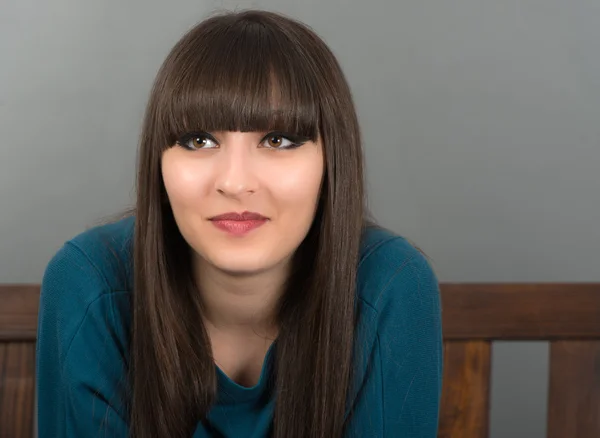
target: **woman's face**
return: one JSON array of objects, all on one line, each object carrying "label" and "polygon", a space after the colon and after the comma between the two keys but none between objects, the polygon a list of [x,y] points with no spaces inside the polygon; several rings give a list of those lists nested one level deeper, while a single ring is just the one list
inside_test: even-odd
[{"label": "woman's face", "polygon": [[265,132],[239,132],[223,131],[188,135],[179,139],[177,144],[164,152],[162,158],[162,175],[174,217],[182,235],[200,258],[218,269],[234,274],[248,274],[264,271],[287,262],[307,234],[316,212],[324,170],[323,150],[320,138],[315,142],[305,139]]}]

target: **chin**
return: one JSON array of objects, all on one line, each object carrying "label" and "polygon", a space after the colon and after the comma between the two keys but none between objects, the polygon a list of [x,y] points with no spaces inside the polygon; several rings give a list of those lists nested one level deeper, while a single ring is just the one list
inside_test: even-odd
[{"label": "chin", "polygon": [[217,269],[230,275],[243,276],[257,274],[267,271],[279,265],[282,262],[278,260],[273,260],[267,257],[262,257],[258,254],[245,254],[239,250],[236,254],[230,254],[226,253],[211,255],[206,260]]}]

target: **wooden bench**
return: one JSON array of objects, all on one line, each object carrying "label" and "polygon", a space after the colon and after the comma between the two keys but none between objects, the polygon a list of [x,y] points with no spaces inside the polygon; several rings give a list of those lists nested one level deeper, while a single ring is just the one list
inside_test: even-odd
[{"label": "wooden bench", "polygon": [[[489,434],[489,409],[491,358],[491,343],[496,340],[542,340],[550,342],[550,374],[548,408],[548,438],[596,438],[600,436],[600,284],[441,284],[442,298],[445,358],[444,383],[438,438],[487,438]],[[0,437],[29,438],[33,437],[34,402],[35,344],[39,285],[0,285]]]},{"label": "wooden bench", "polygon": [[34,425],[35,364],[35,346],[39,293],[39,285],[0,285],[0,438],[32,438]]},{"label": "wooden bench", "polygon": [[491,343],[496,340],[541,340],[550,342],[550,368],[547,433],[547,438],[600,438],[600,284],[444,284],[442,288],[442,299],[445,359],[444,384],[438,438],[487,438],[489,434],[489,412]]}]

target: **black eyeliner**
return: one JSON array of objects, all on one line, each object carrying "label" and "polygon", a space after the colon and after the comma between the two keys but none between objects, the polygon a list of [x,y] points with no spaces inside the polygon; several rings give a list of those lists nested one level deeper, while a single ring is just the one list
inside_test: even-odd
[{"label": "black eyeliner", "polygon": [[[301,146],[311,139],[308,137],[300,136],[280,131],[273,131],[266,134],[261,140],[261,144],[270,137],[282,137],[291,141],[292,145],[280,149],[282,150],[289,149],[293,149]],[[190,131],[180,136],[176,141],[177,144],[187,149],[192,149],[186,145],[190,140],[197,137],[209,139],[216,144],[219,144],[215,137],[206,131]],[[278,149],[277,147],[272,149]]]},{"label": "black eyeliner", "polygon": [[[281,148],[281,150],[289,149],[293,149],[301,146],[305,143],[311,139],[309,138],[287,133],[280,131],[273,131],[265,135],[261,141],[261,143],[270,137],[279,137],[277,136],[283,137],[293,142],[291,146]],[[277,147],[273,149],[278,149]]]},{"label": "black eyeliner", "polygon": [[206,138],[218,144],[218,141],[209,133],[205,131],[192,131],[187,133],[186,133],[179,137],[176,141],[176,143],[188,149],[191,149],[186,145],[190,140],[196,137]]}]

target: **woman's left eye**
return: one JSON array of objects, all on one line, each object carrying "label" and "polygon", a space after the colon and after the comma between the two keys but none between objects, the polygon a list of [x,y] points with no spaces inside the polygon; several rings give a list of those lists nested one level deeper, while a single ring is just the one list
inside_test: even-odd
[{"label": "woman's left eye", "polygon": [[270,149],[292,149],[301,146],[303,142],[301,141],[297,141],[295,142],[286,136],[282,134],[276,133],[269,133],[264,139],[261,144]]}]

